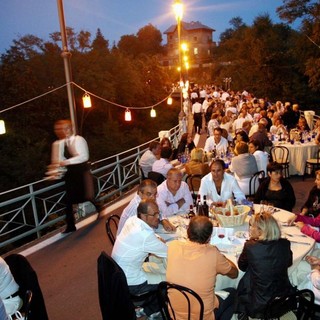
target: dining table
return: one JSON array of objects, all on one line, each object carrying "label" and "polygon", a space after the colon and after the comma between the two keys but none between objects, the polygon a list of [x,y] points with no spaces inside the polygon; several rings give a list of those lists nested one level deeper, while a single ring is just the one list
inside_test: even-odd
[{"label": "dining table", "polygon": [[313,140],[309,141],[306,141],[303,143],[299,141],[292,141],[293,143],[281,141],[274,141],[273,144],[275,146],[283,146],[289,149],[289,175],[303,175],[305,168],[306,160],[312,158],[316,158],[317,151],[319,147]]},{"label": "dining table", "polygon": [[[272,213],[275,218],[278,222],[281,229],[281,236],[288,239],[290,242],[293,255],[293,264],[288,270],[289,279],[294,286],[298,285],[295,274],[300,261],[304,259],[306,255],[312,251],[315,245],[315,240],[303,234],[295,225],[289,226],[287,221],[295,215],[291,212],[270,206],[254,204],[254,212],[258,213],[266,210]],[[210,242],[210,244],[216,246],[220,251],[223,254],[237,265],[237,260],[242,251],[245,242],[249,237],[249,224],[250,216],[248,215],[243,225],[226,228],[219,226],[214,227]],[[161,225],[155,230],[157,235],[167,242],[174,240],[187,241],[187,228],[190,221],[187,214],[177,214],[169,218],[170,222],[177,227],[175,232],[166,232]],[[228,287],[237,287],[239,281],[244,273],[240,270],[237,279],[232,279],[226,276],[221,275],[217,275],[216,282],[215,291],[218,292]],[[214,225],[217,225],[217,221],[211,216]],[[155,277],[153,283],[156,283],[159,279]],[[163,274],[161,280],[165,280]]]}]

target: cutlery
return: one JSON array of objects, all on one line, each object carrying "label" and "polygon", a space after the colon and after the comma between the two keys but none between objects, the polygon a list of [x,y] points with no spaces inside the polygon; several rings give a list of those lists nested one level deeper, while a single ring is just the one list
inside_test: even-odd
[{"label": "cutlery", "polygon": [[293,240],[287,239],[292,243],[294,243],[306,245],[310,245],[310,243],[306,242],[295,241]]},{"label": "cutlery", "polygon": [[303,234],[292,234],[285,232],[286,235],[292,237],[309,237],[307,235]]}]

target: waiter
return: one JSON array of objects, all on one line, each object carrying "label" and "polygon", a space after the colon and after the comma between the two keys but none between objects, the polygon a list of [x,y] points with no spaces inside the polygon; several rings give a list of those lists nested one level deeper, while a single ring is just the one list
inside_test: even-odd
[{"label": "waiter", "polygon": [[65,176],[64,176],[66,188],[66,229],[63,233],[65,234],[76,231],[75,220],[73,212],[73,204],[81,203],[93,199],[93,183],[88,162],[89,156],[89,152],[87,142],[82,136],[74,135],[71,120],[59,120],[55,122],[54,129],[55,133],[58,138],[60,143],[59,154],[59,166],[67,169]]}]

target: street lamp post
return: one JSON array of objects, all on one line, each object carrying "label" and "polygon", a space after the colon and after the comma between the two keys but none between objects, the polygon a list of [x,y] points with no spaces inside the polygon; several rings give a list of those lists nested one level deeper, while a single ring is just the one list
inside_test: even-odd
[{"label": "street lamp post", "polygon": [[173,7],[177,24],[178,42],[178,46],[179,66],[179,76],[180,94],[180,98],[181,116],[183,113],[183,107],[182,84],[182,65],[181,46],[181,23],[183,15],[183,5],[181,1],[182,0],[175,0]]},{"label": "street lamp post", "polygon": [[71,60],[71,54],[68,49],[68,45],[67,41],[65,21],[64,14],[63,4],[63,0],[57,0],[57,2],[59,17],[60,28],[62,43],[62,53],[61,55],[63,59],[64,63],[65,76],[67,85],[68,102],[69,104],[70,118],[72,125],[74,134],[77,134],[78,130],[77,125],[76,111],[76,107],[73,89],[72,84]]}]

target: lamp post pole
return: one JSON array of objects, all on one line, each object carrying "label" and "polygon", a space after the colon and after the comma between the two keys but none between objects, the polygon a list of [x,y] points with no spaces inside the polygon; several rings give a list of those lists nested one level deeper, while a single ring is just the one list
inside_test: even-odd
[{"label": "lamp post pole", "polygon": [[72,125],[74,134],[77,134],[78,130],[77,126],[76,107],[73,88],[72,84],[71,59],[71,54],[68,49],[65,21],[64,17],[63,0],[57,0],[58,11],[59,17],[60,28],[62,44],[62,51],[61,55],[63,59],[64,65],[65,75],[67,86],[68,102],[69,104],[70,118]]}]

